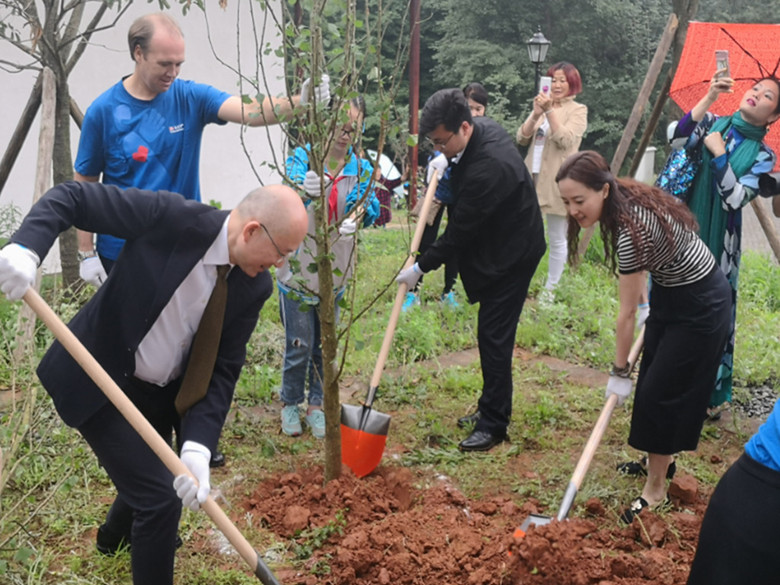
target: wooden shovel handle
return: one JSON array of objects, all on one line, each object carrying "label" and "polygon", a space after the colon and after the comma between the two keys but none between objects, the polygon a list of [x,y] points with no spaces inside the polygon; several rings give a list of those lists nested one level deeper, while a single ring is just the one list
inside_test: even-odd
[{"label": "wooden shovel handle", "polygon": [[[398,289],[384,337],[370,383],[368,396],[365,405],[370,408],[373,402],[390,348],[405,296],[408,289],[406,283],[400,283]],[[433,172],[433,176],[428,186],[412,240],[409,257],[404,265],[404,269],[414,264],[419,245],[426,225],[425,219],[432,204],[438,184],[438,174]]]},{"label": "wooden shovel handle", "polygon": [[[174,476],[185,474],[192,477],[190,471],[103,368],[78,339],[33,288],[29,288],[23,297],[25,301],[77,362],[161,460]],[[201,506],[262,582],[266,585],[281,585],[257,552],[249,543],[215,501],[209,496]]]},{"label": "wooden shovel handle", "polygon": [[[597,448],[607,427],[610,418],[618,399],[617,395],[612,394],[608,398],[593,429],[571,478],[571,483],[579,489]],[[633,370],[643,347],[644,331],[644,324],[630,350],[628,358],[629,366],[629,371]]]}]

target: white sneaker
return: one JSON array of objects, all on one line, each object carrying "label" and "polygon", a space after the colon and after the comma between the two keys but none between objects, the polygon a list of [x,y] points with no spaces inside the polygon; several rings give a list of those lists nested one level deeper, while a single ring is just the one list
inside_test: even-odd
[{"label": "white sneaker", "polygon": [[538,297],[538,301],[540,305],[547,306],[554,304],[555,296],[551,290],[544,288],[540,293]]}]

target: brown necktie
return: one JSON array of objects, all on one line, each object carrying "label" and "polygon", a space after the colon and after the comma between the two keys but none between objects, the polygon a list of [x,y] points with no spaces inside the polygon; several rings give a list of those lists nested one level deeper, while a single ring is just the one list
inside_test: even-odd
[{"label": "brown necktie", "polygon": [[216,283],[208,301],[193,340],[188,364],[178,393],[175,400],[175,406],[180,416],[206,395],[213,372],[221,336],[227,297],[227,282],[226,278],[230,265],[219,265],[217,269],[217,276]]}]

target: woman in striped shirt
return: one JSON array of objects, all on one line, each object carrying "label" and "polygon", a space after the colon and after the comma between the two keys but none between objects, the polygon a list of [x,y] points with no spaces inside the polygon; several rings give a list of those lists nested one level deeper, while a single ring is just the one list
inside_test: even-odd
[{"label": "woman in striped shirt", "polygon": [[729,328],[731,294],[728,282],[705,245],[696,234],[696,220],[684,204],[657,188],[629,179],[616,179],[603,156],[591,150],[569,156],[557,173],[556,180],[569,216],[569,260],[576,263],[580,230],[599,222],[606,261],[619,280],[619,309],[616,328],[616,356],[607,387],[607,395],[618,394],[620,404],[631,391],[628,357],[634,331],[636,307],[646,284],[645,271],[649,271],[653,280],[650,316],[645,324],[645,346],[639,370],[628,443],[634,448],[648,452],[647,479],[642,493],[620,517],[629,524],[644,507],[653,507],[666,501],[666,474],[676,452],[696,449],[717,368]]}]

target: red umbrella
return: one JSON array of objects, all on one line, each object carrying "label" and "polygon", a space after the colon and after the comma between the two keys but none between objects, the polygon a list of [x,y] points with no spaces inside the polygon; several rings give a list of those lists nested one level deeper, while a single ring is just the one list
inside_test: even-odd
[{"label": "red umbrella", "polygon": [[[685,112],[689,111],[707,92],[711,78],[716,69],[715,50],[728,50],[731,77],[735,80],[734,92],[730,94],[721,94],[718,100],[709,110],[716,115],[730,115],[738,109],[741,98],[756,80],[775,74],[778,67],[780,52],[780,25],[768,24],[739,24],[690,22],[680,61],[670,89],[670,96]],[[765,141],[779,157],[774,170],[780,170],[780,121],[771,125]]]}]

